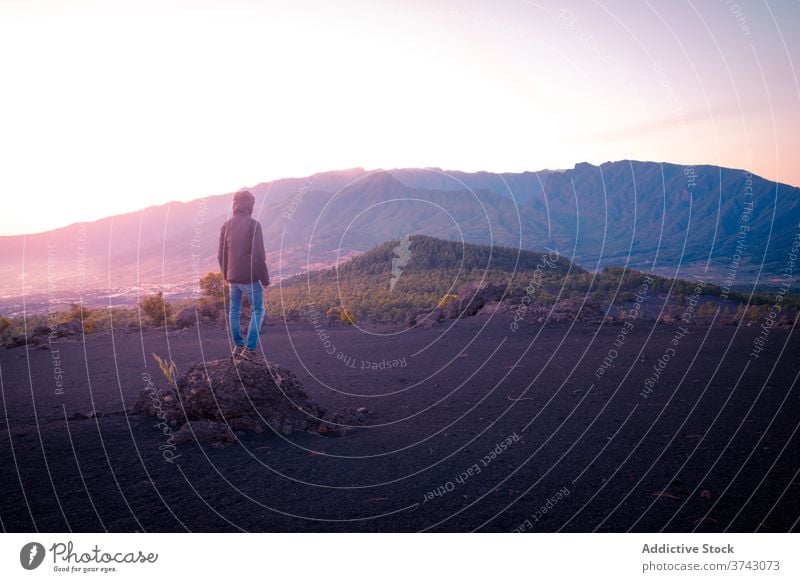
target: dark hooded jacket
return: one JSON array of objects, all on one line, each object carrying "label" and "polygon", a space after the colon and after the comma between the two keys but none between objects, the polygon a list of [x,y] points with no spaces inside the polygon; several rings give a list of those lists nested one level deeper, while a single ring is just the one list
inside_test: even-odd
[{"label": "dark hooded jacket", "polygon": [[234,194],[233,215],[221,226],[218,251],[218,258],[221,271],[225,280],[231,283],[252,283],[259,280],[265,288],[270,282],[266,261],[262,230],[259,222],[251,217],[255,202],[254,196],[249,191],[241,191]]}]

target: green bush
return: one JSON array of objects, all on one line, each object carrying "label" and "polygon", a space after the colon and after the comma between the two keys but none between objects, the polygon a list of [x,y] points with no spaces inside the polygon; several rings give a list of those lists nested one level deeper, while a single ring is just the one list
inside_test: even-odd
[{"label": "green bush", "polygon": [[172,308],[169,302],[164,299],[162,290],[147,296],[142,301],[141,306],[142,310],[149,319],[152,324],[157,327],[165,325],[171,319],[172,313]]},{"label": "green bush", "polygon": [[224,300],[225,294],[226,284],[220,272],[209,272],[200,279],[199,284],[203,297],[209,298],[220,302]]},{"label": "green bush", "polygon": [[341,310],[339,314],[339,321],[348,325],[354,325],[357,323],[357,319],[354,314],[345,308]]}]

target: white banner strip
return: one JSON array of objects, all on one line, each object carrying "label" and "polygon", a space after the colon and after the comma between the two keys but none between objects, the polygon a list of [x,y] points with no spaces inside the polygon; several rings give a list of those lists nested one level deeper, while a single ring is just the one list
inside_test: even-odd
[{"label": "white banner strip", "polygon": [[0,572],[3,580],[94,579],[122,581],[191,576],[198,579],[320,580],[339,579],[356,582],[431,580],[546,580],[572,579],[625,581],[650,579],[664,580],[681,579],[800,580],[800,536],[787,534],[431,534],[6,534],[0,536]]}]

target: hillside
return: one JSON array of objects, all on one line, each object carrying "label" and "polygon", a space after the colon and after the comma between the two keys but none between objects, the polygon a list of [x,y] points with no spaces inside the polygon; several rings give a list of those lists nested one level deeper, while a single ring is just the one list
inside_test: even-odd
[{"label": "hillside", "polygon": [[[731,314],[749,301],[752,305],[751,314],[756,320],[775,298],[768,294],[749,295],[733,291],[723,300],[720,287],[709,283],[698,288],[698,281],[668,278],[632,269],[609,267],[590,273],[552,250],[542,253],[499,246],[476,245],[417,235],[401,240],[390,241],[335,267],[289,278],[270,288],[266,295],[267,311],[274,316],[292,321],[311,318],[316,312],[324,314],[331,310],[348,312],[360,320],[401,322],[413,310],[429,311],[448,302],[448,295],[468,295],[480,284],[498,287],[510,304],[518,304],[523,296],[528,295],[532,304],[551,305],[562,298],[589,302],[612,315],[631,307],[638,293],[645,289],[642,308],[651,316],[655,316],[664,308],[666,313],[680,313],[689,297],[698,290],[709,305],[703,314],[704,321],[713,314],[718,304],[724,311],[724,319],[729,321]],[[800,297],[791,293],[784,298],[784,309],[794,312],[800,304]]]},{"label": "hillside", "polygon": [[538,269],[537,278],[549,282],[561,281],[568,273],[583,274],[583,269],[554,254],[523,251],[507,247],[492,247],[415,235],[406,239],[387,242],[336,267],[290,278],[269,290],[266,297],[268,311],[275,314],[296,311],[303,315],[314,309],[325,312],[332,307],[346,309],[360,318],[371,318],[388,321],[402,319],[408,311],[417,308],[432,309],[448,294],[456,293],[463,284],[480,281],[507,286],[512,290],[527,286]]}]

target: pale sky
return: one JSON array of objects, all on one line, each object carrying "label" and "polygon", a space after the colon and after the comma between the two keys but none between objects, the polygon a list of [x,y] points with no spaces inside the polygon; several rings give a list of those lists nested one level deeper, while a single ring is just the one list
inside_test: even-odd
[{"label": "pale sky", "polygon": [[524,171],[630,159],[744,167],[770,179],[800,186],[800,1],[673,0],[580,2],[508,0],[286,0],[168,1],[0,0],[0,193],[0,235],[36,232],[167,202],[227,192],[263,181],[349,167],[381,168],[434,166],[452,170]]}]

